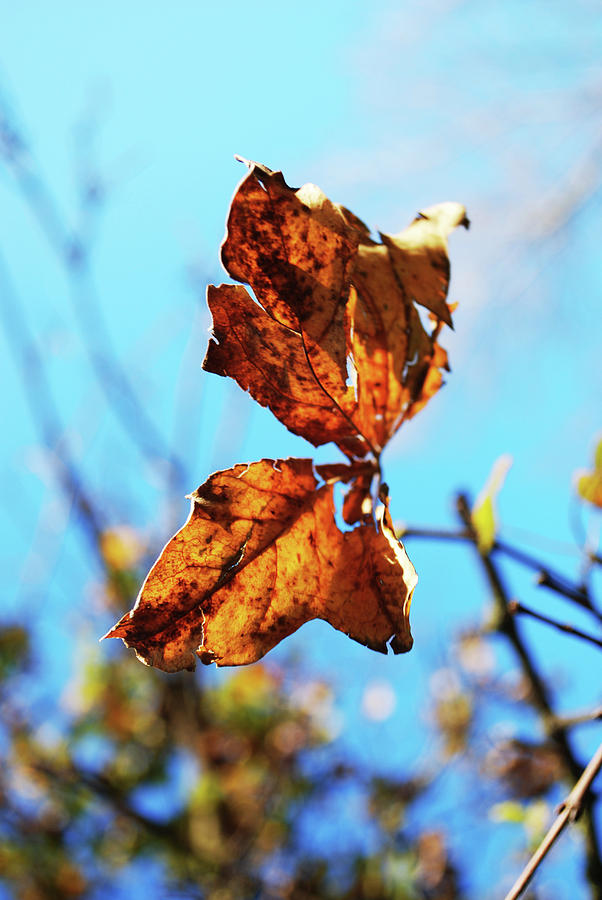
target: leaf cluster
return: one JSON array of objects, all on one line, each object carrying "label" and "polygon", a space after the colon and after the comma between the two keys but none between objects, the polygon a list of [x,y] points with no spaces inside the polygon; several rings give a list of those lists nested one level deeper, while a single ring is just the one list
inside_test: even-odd
[{"label": "leaf cluster", "polygon": [[[192,507],[188,521],[167,545],[148,576],[133,610],[122,618],[106,636],[122,638],[145,663],[169,671],[194,668],[196,655],[205,663],[239,665],[254,662],[306,621],[319,617],[372,649],[400,653],[412,648],[408,613],[417,575],[393,529],[380,462],[381,452],[403,423],[420,411],[441,385],[448,358],[438,341],[442,325],[451,326],[451,310],[446,301],[449,282],[447,235],[457,225],[469,226],[463,206],[448,202],[426,209],[401,233],[374,240],[365,224],[346,208],[330,201],[314,184],[290,189],[281,173],[250,163],[250,170],[237,189],[231,205],[221,260],[232,278],[249,286],[225,284],[207,289],[214,327],[203,368],[233,379],[289,429],[317,446],[333,441],[347,458],[347,463],[316,467],[310,459],[263,460],[215,473],[191,495]],[[335,484],[347,486],[342,512],[344,530],[335,523]]]}]

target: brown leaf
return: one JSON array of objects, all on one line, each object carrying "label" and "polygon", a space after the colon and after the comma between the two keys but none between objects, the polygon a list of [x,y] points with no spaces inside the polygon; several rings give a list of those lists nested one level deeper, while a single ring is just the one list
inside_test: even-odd
[{"label": "brown leaf", "polygon": [[372,499],[370,493],[373,477],[372,473],[369,472],[356,478],[346,493],[343,504],[342,512],[344,521],[348,524],[351,525],[361,521],[369,521],[372,516]]},{"label": "brown leaf", "polygon": [[203,368],[213,373],[232,377],[262,405],[268,407],[294,433],[304,437],[315,445],[333,440],[348,456],[362,458],[369,450],[369,445],[356,431],[344,407],[351,413],[353,404],[337,405],[318,382],[306,355],[300,335],[266,314],[242,286],[222,285],[220,287],[208,286],[208,303],[213,315],[213,339],[209,344]]},{"label": "brown leaf", "polygon": [[[282,174],[251,163],[251,169],[240,185],[232,201],[221,259],[232,277],[252,287],[256,302],[245,289],[227,285],[209,288],[209,302],[214,318],[214,340],[210,344],[204,364],[206,370],[232,377],[259,402],[270,409],[292,431],[319,445],[333,440],[349,457],[361,458],[371,451],[376,457],[401,424],[423,407],[442,383],[440,370],[447,367],[447,357],[436,341],[441,322],[451,323],[451,312],[445,300],[449,281],[447,235],[455,226],[468,224],[463,207],[451,202],[427,209],[403,233],[393,236],[382,235],[382,245],[373,241],[365,224],[342,206],[333,203],[314,185],[308,184],[296,191],[286,184]],[[433,312],[437,323],[428,330],[423,326],[415,303]]]},{"label": "brown leaf", "polygon": [[365,521],[352,530],[340,532],[334,520],[333,481],[363,476],[367,465],[314,467],[310,459],[265,460],[215,473],[193,495],[189,520],[167,545],[148,576],[136,604],[106,636],[122,638],[144,662],[170,672],[194,667],[196,653],[205,664],[238,665],[254,662],[307,621],[319,617],[370,648],[387,653],[387,643],[395,653],[408,651],[412,644],[408,618],[416,574],[394,532],[386,503],[376,523]]},{"label": "brown leaf", "polygon": [[[233,199],[221,258],[231,277],[250,286],[254,296],[241,285],[209,286],[208,299],[213,318],[213,332],[204,363],[205,370],[231,377],[295,433],[318,445],[332,441],[349,457],[350,465],[314,466],[310,460],[264,460],[213,474],[193,495],[189,520],[167,545],[148,576],[133,610],[106,635],[123,639],[145,663],[170,671],[194,668],[196,656],[219,665],[240,665],[255,661],[305,622],[319,617],[374,650],[404,652],[412,646],[408,617],[416,574],[392,528],[384,486],[380,489],[381,511],[376,515],[372,487],[381,480],[380,452],[405,419],[413,417],[439,388],[448,357],[437,341],[443,323],[451,325],[451,308],[446,301],[449,278],[447,235],[457,225],[469,226],[462,206],[451,202],[427,209],[399,236],[381,235],[382,244],[373,240],[366,225],[346,208],[333,203],[313,184],[291,190],[281,174],[252,163]],[[349,483],[342,509],[342,518],[351,528],[341,532],[335,522],[334,483]],[[430,311],[421,319],[419,305]]]},{"label": "brown leaf", "polygon": [[446,301],[449,284],[450,270],[447,242],[447,235],[460,224],[468,229],[469,223],[464,208],[456,202],[445,202],[430,207],[420,212],[410,226],[400,233],[392,236],[380,232],[382,241],[387,247],[397,277],[411,300],[427,308],[451,327],[451,313]]}]

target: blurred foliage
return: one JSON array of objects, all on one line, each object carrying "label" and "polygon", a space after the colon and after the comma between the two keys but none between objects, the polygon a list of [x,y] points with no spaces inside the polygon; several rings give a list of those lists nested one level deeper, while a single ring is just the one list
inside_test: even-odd
[{"label": "blurred foliage", "polygon": [[[267,663],[212,680],[206,672],[171,676],[143,667],[120,647],[97,649],[95,637],[110,620],[130,606],[155,551],[128,521],[106,528],[103,515],[111,505],[106,484],[91,492],[69,454],[64,424],[53,413],[43,346],[38,354],[16,302],[5,313],[10,351],[20,351],[16,361],[57,489],[74,509],[74,519],[93,545],[89,555],[100,561],[104,582],[84,646],[85,659],[60,698],[48,701],[55,681],[48,682],[36,655],[36,643],[43,639],[32,618],[2,623],[0,632],[0,897],[27,900],[126,898],[229,900],[339,900],[455,900],[476,896],[469,876],[498,822],[517,832],[527,853],[540,840],[562,795],[559,780],[574,782],[574,760],[565,729],[555,724],[545,678],[526,641],[514,642],[520,658],[499,660],[498,646],[514,634],[494,568],[488,570],[491,603],[484,626],[465,629],[427,678],[431,690],[420,710],[431,729],[432,746],[411,772],[387,773],[360,765],[336,743],[332,687],[296,663],[283,670]],[[169,471],[168,456],[138,409],[119,362],[102,343],[102,329],[86,327],[85,336],[97,338],[103,364],[96,376],[131,440]],[[42,181],[37,180],[26,144],[8,117],[0,123],[4,152],[41,223],[55,214]],[[489,566],[501,531],[494,506],[501,483],[500,463],[472,510],[471,522],[479,552]],[[86,292],[86,235],[59,228],[58,252],[72,288],[94,320],[93,293]],[[592,470],[579,476],[579,496],[600,507],[602,447],[599,443]],[[325,818],[342,839],[359,830],[363,839],[333,844],[307,841],[307,824]],[[547,586],[595,614],[597,609],[586,587],[553,580],[546,570]],[[358,822],[336,816],[337,798],[351,791],[365,816]],[[391,700],[381,689],[367,698],[367,709],[375,720],[385,716]],[[466,806],[482,814],[477,840],[466,828]],[[597,543],[588,549],[591,566],[602,563]],[[496,728],[510,717],[516,726],[511,736]],[[83,211],[90,214],[89,193],[84,193]],[[466,850],[458,860],[458,833]],[[493,883],[491,897],[502,894]]]},{"label": "blurred foliage", "polygon": [[[0,633],[1,721],[5,760],[0,776],[3,811],[1,823],[0,880],[18,900],[103,896],[117,889],[122,871],[138,863],[160,863],[163,883],[155,885],[158,897],[206,897],[218,900],[252,897],[281,898],[340,897],[450,900],[463,896],[442,830],[407,830],[404,810],[428,789],[429,778],[412,782],[368,776],[331,754],[317,757],[329,743],[332,696],[327,683],[308,679],[294,664],[286,673],[266,664],[245,668],[211,686],[190,675],[169,676],[141,666],[131,654],[102,652],[82,666],[61,701],[67,721],[57,729],[22,689],[27,679],[41,678],[29,654],[26,629],[6,624]],[[338,861],[303,848],[296,823],[315,798],[323,798],[350,782],[358,783],[376,827],[377,841],[371,853],[350,852]],[[111,572],[106,583],[110,594],[114,588]]]},{"label": "blurred foliage", "polygon": [[[205,671],[169,675],[140,665],[132,654],[105,644],[93,651],[86,636],[85,655],[51,715],[34,690],[44,679],[32,652],[30,632],[23,624],[5,623],[0,630],[0,733],[5,761],[0,773],[0,883],[14,900],[120,897],[129,876],[137,880],[146,896],[163,898],[324,900],[458,900],[472,896],[451,845],[453,823],[427,811],[445,772],[463,772],[465,792],[479,795],[492,823],[504,823],[522,832],[525,851],[533,851],[549,826],[560,780],[566,776],[566,760],[554,740],[506,738],[484,740],[486,720],[532,698],[523,677],[501,678],[489,626],[460,633],[443,665],[430,673],[430,695],[424,707],[437,743],[411,774],[393,776],[357,765],[336,743],[336,711],[331,687],[293,660],[284,668],[270,663],[241,668],[214,681]],[[99,540],[105,577],[97,613],[103,618],[128,605],[145,563],[143,543],[131,528],[109,529]],[[352,789],[364,810],[370,836],[344,849],[309,846],[302,825],[336,807],[336,797]],[[385,685],[377,682],[364,698],[365,715],[380,718],[393,708]],[[329,824],[342,835],[358,831],[358,823],[333,821]]]},{"label": "blurred foliage", "polygon": [[562,761],[557,748],[547,742],[539,744],[513,739],[499,742],[488,755],[486,761],[486,769],[491,776],[503,781],[509,794],[513,797],[531,798],[543,795],[562,777]]},{"label": "blurred foliage", "polygon": [[[255,664],[212,679],[206,671],[169,675],[141,665],[131,653],[83,638],[84,659],[51,710],[35,651],[32,623],[6,621],[0,629],[0,739],[5,763],[0,770],[0,885],[13,900],[137,896],[210,900],[316,900],[457,900],[475,896],[470,884],[471,851],[458,860],[455,817],[437,813],[437,804],[450,789],[443,776],[461,779],[456,807],[479,805],[492,826],[499,822],[521,832],[524,852],[532,852],[545,833],[559,798],[559,781],[572,781],[576,762],[563,725],[553,724],[551,703],[530,652],[511,625],[503,580],[476,532],[459,534],[474,543],[479,561],[487,566],[498,611],[484,626],[464,629],[430,677],[423,712],[435,739],[430,751],[408,772],[393,775],[359,763],[336,742],[336,712],[331,685],[304,670],[303,662]],[[151,551],[132,527],[123,525],[99,532],[97,547],[104,582],[97,586],[91,628],[101,634],[102,623],[130,605]],[[542,718],[548,737],[533,737],[533,719],[525,719],[525,734],[497,735],[490,725],[531,702]],[[378,721],[390,715],[396,699],[385,683],[374,682],[364,693],[363,714]],[[493,648],[501,635],[519,649],[519,665],[508,679]],[[341,822],[336,815],[337,799],[351,792],[362,814]],[[308,841],[307,826],[316,821],[337,833],[338,841]],[[597,863],[593,825],[587,851],[591,875]]]},{"label": "blurred foliage", "polygon": [[595,506],[602,508],[602,439],[598,441],[594,454],[594,461],[593,470],[589,471],[581,471],[576,474],[576,486],[579,496]]}]

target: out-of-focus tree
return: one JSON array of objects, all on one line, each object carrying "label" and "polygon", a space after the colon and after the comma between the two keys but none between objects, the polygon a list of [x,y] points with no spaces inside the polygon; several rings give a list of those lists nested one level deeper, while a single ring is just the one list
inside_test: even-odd
[{"label": "out-of-focus tree", "polygon": [[[212,688],[188,675],[167,677],[143,667],[124,653],[97,654],[85,663],[65,698],[67,721],[60,731],[44,723],[43,711],[28,704],[23,684],[38,677],[26,627],[4,626],[0,638],[2,740],[6,751],[0,786],[3,804],[0,880],[17,898],[95,897],[122,890],[124,870],[135,884],[133,895],[218,898],[267,897],[460,897],[458,878],[441,830],[406,828],[403,813],[428,787],[429,779],[409,781],[380,778],[352,766],[328,752],[333,699],[327,683],[309,679],[294,661],[285,672],[265,664],[242,670]],[[372,853],[348,852],[333,860],[326,847],[322,852],[303,848],[296,821],[351,785],[373,817]]]},{"label": "out-of-focus tree", "polygon": [[[98,476],[103,467],[82,458],[64,396],[57,397],[45,347],[28,325],[32,310],[11,282],[11,260],[0,258],[0,307],[7,351],[14,359],[38,441],[37,466],[51,486],[38,531],[52,537],[56,523],[70,534],[67,552],[77,559],[79,580],[53,580],[53,540],[43,541],[44,575],[20,615],[5,618],[0,635],[0,792],[0,896],[30,900],[72,897],[229,898],[393,898],[397,900],[451,900],[484,896],[473,875],[490,846],[505,859],[504,886],[493,874],[485,896],[500,897],[554,820],[554,808],[578,779],[588,759],[580,735],[597,727],[601,717],[599,692],[588,709],[567,715],[551,660],[538,655],[539,629],[564,629],[563,640],[581,642],[583,658],[573,674],[591,687],[599,656],[600,607],[596,599],[601,559],[599,543],[599,463],[577,483],[592,515],[577,551],[577,575],[504,539],[490,491],[475,505],[459,496],[457,527],[402,529],[407,546],[453,544],[458,554],[472,553],[475,591],[483,590],[484,621],[450,630],[445,659],[435,659],[422,709],[432,741],[411,770],[390,774],[377,758],[372,767],[359,763],[337,743],[334,688],[301,659],[258,665],[217,680],[206,672],[170,677],[144,668],[121,648],[98,647],[96,639],[133,602],[145,570],[178,518],[172,501],[199,481],[182,440],[168,440],[140,396],[136,380],[112,345],[93,271],[94,242],[109,193],[108,180],[84,156],[76,211],[67,224],[8,103],[1,101],[0,154],[12,187],[42,231],[64,276],[96,389],[93,399],[119,423],[119,443],[101,464],[114,470],[127,445],[129,468],[113,483]],[[511,272],[514,298],[556,252],[580,212],[595,200],[600,187],[599,135],[591,135],[600,84],[594,71],[589,82],[557,103],[530,95],[510,121],[480,107],[467,111],[468,131],[502,148],[500,170],[518,173],[530,204],[505,220],[514,263],[488,261]],[[582,161],[554,180],[553,196],[537,196],[534,161],[517,160],[516,118],[536,129],[570,110],[565,127],[583,137]],[[87,609],[86,629],[73,635],[77,666],[59,685],[40,662],[52,644],[44,601],[56,590]],[[585,798],[574,848],[583,896],[601,897],[600,814],[591,791]],[[164,503],[150,533],[129,489],[140,460],[154,476],[150,492]],[[525,600],[522,570],[535,573],[539,583],[529,596],[569,603],[564,616]],[[385,714],[389,696],[377,689],[364,695],[365,710],[376,719]],[[534,896],[547,897],[544,860],[536,875]],[[458,146],[438,142],[445,165]],[[435,4],[435,12],[452,15],[458,4]],[[492,315],[500,321],[500,277]],[[515,734],[503,733],[508,717],[519,723]],[[191,418],[180,397],[180,426]],[[528,227],[518,228],[517,216],[526,215]],[[60,626],[63,637],[71,625],[65,617]]]}]

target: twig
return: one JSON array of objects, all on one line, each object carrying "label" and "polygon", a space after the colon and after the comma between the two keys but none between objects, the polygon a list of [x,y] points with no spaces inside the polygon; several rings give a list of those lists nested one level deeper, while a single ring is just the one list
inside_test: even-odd
[{"label": "twig", "polygon": [[537,579],[537,584],[547,588],[576,603],[589,611],[602,622],[602,614],[594,606],[586,588],[580,586],[576,588],[571,585],[565,580],[550,572],[549,570],[544,569],[539,572]]},{"label": "twig", "polygon": [[471,541],[471,534],[466,530],[437,529],[425,527],[411,527],[407,528],[402,525],[397,525],[396,532],[398,539],[403,540],[407,538],[425,538],[431,540]]},{"label": "twig", "polygon": [[584,724],[598,720],[602,720],[602,704],[592,710],[587,710],[566,715],[554,717],[549,723],[552,728],[562,728],[566,729],[571,728],[577,725]]},{"label": "twig", "polygon": [[[463,525],[471,535],[472,542],[490,586],[499,615],[498,631],[507,637],[520,663],[524,676],[529,684],[532,703],[539,712],[546,724],[555,718],[555,712],[546,686],[508,608],[511,599],[500,572],[489,553],[479,551],[478,540],[472,524],[470,503],[464,493],[457,496],[457,506],[458,514]],[[586,869],[588,880],[593,889],[592,896],[595,900],[602,900],[602,859],[600,853],[596,823],[590,801],[585,805]],[[568,776],[575,781],[581,777],[582,767],[574,752],[568,731],[563,728],[550,729],[550,738],[558,749]]]},{"label": "twig", "polygon": [[559,622],[535,611],[525,606],[517,600],[512,600],[508,605],[508,611],[512,614],[524,614],[549,625],[563,632],[587,641],[592,643],[598,647],[602,647],[602,640],[584,632],[567,623]]},{"label": "twig", "polygon": [[0,253],[0,324],[5,333],[7,345],[22,379],[26,398],[34,425],[38,431],[42,443],[52,454],[58,481],[65,494],[74,505],[80,520],[96,554],[98,554],[100,537],[104,529],[104,524],[95,504],[84,485],[65,438],[65,431],[53,396],[41,353],[34,339],[18,299],[13,294],[12,287]]},{"label": "twig", "polygon": [[33,423],[42,444],[51,454],[53,471],[60,489],[76,513],[76,520],[89,543],[93,555],[113,587],[125,603],[131,600],[131,591],[122,580],[118,571],[111,568],[102,552],[102,538],[107,526],[106,518],[95,496],[90,490],[73,455],[47,373],[43,356],[32,333],[19,300],[14,294],[7,269],[0,252],[0,329],[4,332],[9,351],[19,372]]},{"label": "twig", "polygon": [[586,586],[572,583],[562,575],[543,565],[540,560],[528,553],[498,538],[493,545],[492,552],[499,552],[537,573],[537,584],[548,588],[586,609],[602,622],[602,615],[594,606]]},{"label": "twig", "polygon": [[[544,571],[549,572],[550,570],[544,566],[539,558],[530,553],[518,548],[504,540],[498,538],[495,542],[493,549],[506,555],[515,561],[537,572]],[[555,573],[551,573],[556,577],[560,579],[561,576]]]},{"label": "twig", "polygon": [[511,889],[506,895],[505,900],[516,900],[528,885],[540,864],[568,823],[576,820],[582,811],[592,783],[602,766],[602,743],[597,750],[571,792],[559,808],[557,817],[539,846],[525,867],[523,871]]},{"label": "twig", "polygon": [[[602,614],[594,607],[586,586],[573,584],[560,574],[543,565],[540,560],[523,550],[497,538],[491,549],[491,553],[501,553],[522,565],[535,571],[538,578],[538,584],[548,588],[586,609],[602,622]],[[412,527],[398,527],[398,537],[403,540],[414,538],[423,538],[431,540],[458,541],[473,541],[471,532],[466,529],[459,530]]]},{"label": "twig", "polygon": [[[89,249],[84,239],[85,229],[73,232],[67,227],[50,191],[41,177],[34,170],[26,150],[26,143],[0,97],[0,155],[12,172],[23,197],[39,224],[51,247],[64,267],[71,284],[71,298],[91,367],[112,411],[124,431],[144,457],[152,461],[163,459],[169,463],[172,488],[182,487],[185,482],[183,463],[170,450],[163,436],[147,413],[115,351],[92,281],[89,265]],[[85,210],[90,211],[90,205],[87,201]]]}]

